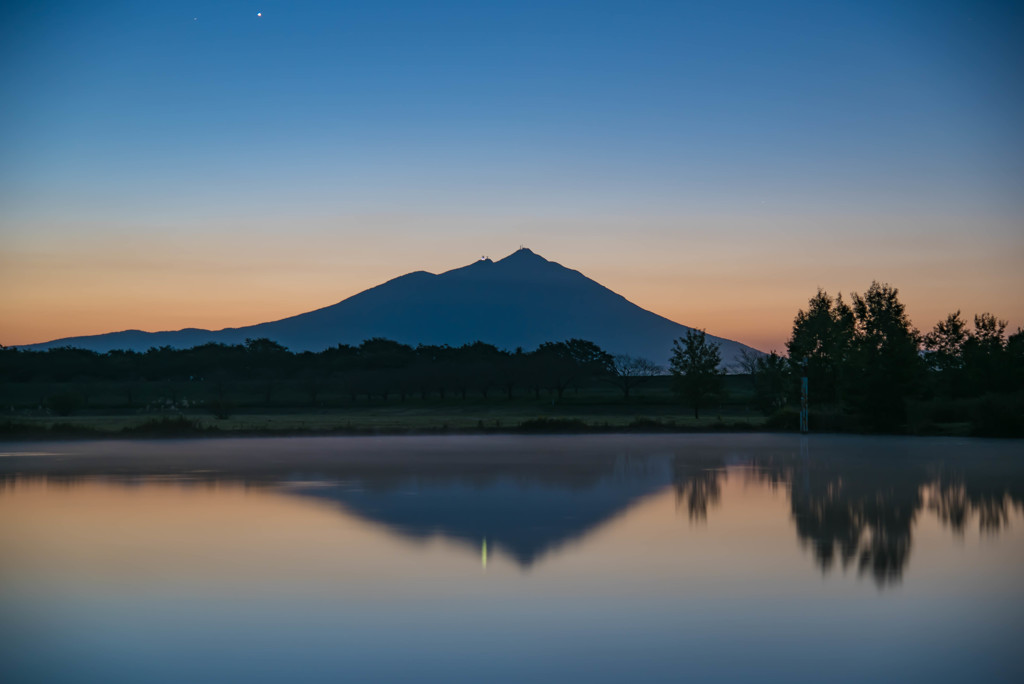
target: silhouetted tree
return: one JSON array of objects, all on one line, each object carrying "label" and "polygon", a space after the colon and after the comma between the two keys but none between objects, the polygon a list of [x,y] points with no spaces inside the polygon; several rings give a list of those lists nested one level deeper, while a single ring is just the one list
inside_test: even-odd
[{"label": "silhouetted tree", "polygon": [[[420,354],[419,350],[415,350],[411,347],[386,338],[375,337],[364,341],[358,348],[359,365],[367,370],[404,368],[412,364]],[[433,347],[425,347],[421,346],[420,349],[437,349]]]},{"label": "silhouetted tree", "polygon": [[740,357],[740,365],[743,370],[750,375],[754,397],[753,404],[760,411],[768,415],[782,408],[786,402],[787,391],[790,384],[790,370],[788,360],[773,350],[767,355],[757,354],[742,350]]},{"label": "silhouetted tree", "polygon": [[720,367],[721,358],[718,344],[708,342],[704,330],[687,330],[686,336],[674,341],[670,363],[670,369],[674,379],[674,389],[694,408],[694,417],[699,418],[700,407],[711,397],[715,396],[721,391],[721,379],[724,372]]},{"label": "silhouetted tree", "polygon": [[288,366],[292,358],[287,349],[278,343],[267,338],[246,338],[245,343],[245,351],[247,371],[250,378],[258,382],[262,390],[264,405],[270,405],[273,394],[278,388],[288,371]]},{"label": "silhouetted tree", "polygon": [[963,365],[963,350],[969,336],[966,324],[961,317],[961,312],[958,310],[936,324],[931,332],[927,333],[922,339],[926,360],[930,369],[941,372],[960,369]]},{"label": "silhouetted tree", "polygon": [[496,381],[508,400],[512,400],[514,389],[518,386],[529,386],[528,374],[528,359],[520,347],[514,354],[509,354],[497,362],[495,370]]},{"label": "silhouetted tree", "polygon": [[327,379],[320,373],[313,369],[309,369],[303,371],[300,377],[301,384],[309,399],[309,406],[316,406],[318,402],[318,398],[326,387]]},{"label": "silhouetted tree", "polygon": [[1024,329],[1019,328],[1016,332],[1009,336],[1005,349],[1008,370],[1007,376],[1011,389],[1018,392],[1024,390]]},{"label": "silhouetted tree", "polygon": [[486,399],[491,388],[497,384],[498,368],[508,354],[499,350],[493,345],[478,341],[471,344],[465,345],[456,350],[460,366],[468,376],[468,385]]},{"label": "silhouetted tree", "polygon": [[557,393],[558,398],[561,399],[565,390],[576,378],[581,371],[580,365],[573,356],[571,350],[566,342],[542,343],[530,356],[532,371],[531,375],[536,397],[539,397],[539,391],[542,386]]},{"label": "silhouetted tree", "polygon": [[838,294],[834,300],[824,291],[820,289],[809,302],[808,309],[798,311],[787,347],[790,364],[797,366],[807,361],[807,374],[811,395],[815,404],[833,404],[839,402],[853,346],[855,321],[853,311]]},{"label": "silhouetted tree", "polygon": [[925,362],[929,370],[933,373],[936,387],[940,394],[948,396],[959,396],[965,391],[964,380],[964,346],[969,336],[967,327],[958,310],[936,324],[933,329],[922,338]]},{"label": "silhouetted tree", "polygon": [[1007,361],[1005,332],[1007,321],[998,319],[990,313],[983,313],[974,316],[974,328],[969,334],[963,346],[964,367],[970,392],[975,395],[1009,389],[1006,373],[1009,369]]},{"label": "silhouetted tree", "polygon": [[600,375],[609,371],[612,361],[612,356],[596,344],[590,341],[576,338],[572,338],[563,343],[568,356],[573,360],[585,375]]},{"label": "silhouetted tree", "polygon": [[78,410],[84,403],[82,396],[74,392],[62,392],[48,397],[46,401],[47,408],[54,414],[63,417],[69,416]]},{"label": "silhouetted tree", "polygon": [[113,350],[107,354],[111,367],[110,375],[120,381],[125,395],[127,407],[131,408],[135,407],[135,401],[141,376],[139,369],[141,355],[135,351]]},{"label": "silhouetted tree", "polygon": [[610,365],[610,372],[604,376],[606,380],[622,391],[624,399],[629,399],[631,391],[636,387],[661,373],[661,368],[653,362],[646,359],[622,354],[614,356]]},{"label": "silhouetted tree", "polygon": [[870,426],[876,429],[891,430],[906,419],[906,399],[919,389],[923,371],[923,363],[919,355],[920,335],[910,322],[896,288],[874,282],[863,295],[853,294],[853,308],[855,319],[855,352],[854,361],[857,373],[851,377],[851,391],[853,402]]}]

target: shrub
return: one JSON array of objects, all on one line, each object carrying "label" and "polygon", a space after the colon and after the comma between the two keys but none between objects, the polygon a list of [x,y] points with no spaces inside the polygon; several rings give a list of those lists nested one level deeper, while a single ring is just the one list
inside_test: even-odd
[{"label": "shrub", "polygon": [[68,416],[72,414],[82,406],[83,402],[82,397],[77,394],[68,392],[52,395],[46,399],[46,407],[53,413],[59,416]]},{"label": "shrub", "polygon": [[528,419],[519,424],[519,430],[526,432],[558,432],[587,431],[588,427],[584,421],[578,419],[546,418],[542,418]]},{"label": "shrub", "polygon": [[123,432],[134,434],[163,435],[190,434],[204,429],[197,422],[183,416],[155,418],[136,426],[123,428]]},{"label": "shrub", "polygon": [[[811,433],[836,432],[857,432],[862,431],[863,427],[856,417],[837,411],[810,411],[808,418],[809,428]],[[799,410],[791,408],[784,408],[770,416],[764,425],[765,429],[795,432],[799,431]]]},{"label": "shrub", "polygon": [[659,420],[646,417],[636,417],[626,426],[630,429],[637,430],[664,430],[673,428],[673,424],[667,424]]},{"label": "shrub", "polygon": [[973,435],[991,437],[1024,437],[1024,393],[1017,394],[987,395],[981,398],[974,404],[971,414],[971,431]]},{"label": "shrub", "polygon": [[228,419],[233,415],[235,408],[234,403],[222,398],[217,398],[206,401],[206,408],[218,419]]}]

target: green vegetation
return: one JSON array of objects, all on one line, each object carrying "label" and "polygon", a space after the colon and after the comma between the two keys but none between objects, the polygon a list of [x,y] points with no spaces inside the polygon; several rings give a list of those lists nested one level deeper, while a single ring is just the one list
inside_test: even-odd
[{"label": "green vegetation", "polygon": [[[531,387],[514,392],[511,400],[503,392],[467,393],[466,399],[447,390],[443,399],[436,391],[424,399],[417,394],[402,399],[399,395],[351,397],[341,386],[326,382],[315,407],[306,406],[308,398],[299,379],[287,380],[273,392],[269,406],[258,381],[242,382],[226,387],[224,398],[234,407],[229,417],[217,418],[209,406],[191,398],[217,391],[208,381],[139,382],[134,389],[135,408],[128,407],[122,386],[115,382],[93,382],[89,389],[89,403],[69,417],[57,416],[44,407],[18,408],[0,421],[0,435],[29,437],[109,435],[270,434],[376,434],[458,432],[489,433],[514,432],[691,431],[730,429],[753,430],[765,424],[765,417],[747,407],[749,379],[741,376],[726,376],[727,395],[696,421],[671,391],[671,377],[653,377],[626,402],[617,388],[599,379],[565,390],[559,400],[556,391],[542,388],[538,399]],[[5,384],[0,391],[6,403],[16,399],[22,406],[53,389],[50,383]]]},{"label": "green vegetation", "polygon": [[168,435],[220,433],[249,433],[559,432],[634,430],[796,429],[799,379],[805,371],[810,382],[811,430],[1009,436],[1024,436],[1024,331],[1006,337],[1006,323],[987,313],[976,316],[970,328],[956,311],[923,335],[913,328],[894,287],[873,283],[866,293],[852,295],[852,305],[821,290],[796,315],[786,357],[777,354],[745,356],[738,374],[723,375],[718,348],[697,330],[674,342],[669,376],[649,360],[611,355],[585,339],[546,343],[533,352],[507,352],[481,342],[457,347],[422,345],[416,348],[378,337],[356,346],[342,345],[317,353],[294,353],[267,339],[248,340],[244,345],[207,344],[189,349],[153,348],[144,353],[117,351],[101,354],[68,347],[39,352],[0,348],[0,434],[10,436],[105,434]]},{"label": "green vegetation", "polygon": [[685,337],[674,341],[670,363],[670,371],[674,379],[674,390],[693,407],[695,419],[699,418],[700,407],[721,393],[721,378],[724,373],[720,366],[722,361],[717,343],[707,343],[705,331],[699,330],[688,330]]},{"label": "green vegetation", "polygon": [[[864,295],[854,294],[852,307],[820,290],[810,301],[807,310],[798,311],[788,345],[790,405],[795,404],[798,376],[805,371],[810,385],[812,430],[971,434],[985,436],[1024,436],[1024,330],[1006,337],[1006,323],[987,313],[974,316],[974,328],[970,331],[958,311],[937,324],[931,332],[923,335],[912,326],[894,287],[874,282]],[[779,368],[775,360],[750,365],[756,387],[776,387]],[[796,424],[793,412],[785,409],[772,419],[771,424],[784,429]],[[754,391],[759,400],[763,392],[772,393],[774,389],[758,390]]]}]

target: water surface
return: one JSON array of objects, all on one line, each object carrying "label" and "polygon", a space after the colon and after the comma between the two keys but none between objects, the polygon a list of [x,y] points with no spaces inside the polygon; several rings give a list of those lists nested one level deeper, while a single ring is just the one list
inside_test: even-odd
[{"label": "water surface", "polygon": [[757,435],[246,439],[0,444],[0,650],[6,681],[632,681],[729,680],[829,681],[906,680],[1024,681],[1024,465],[1020,441]]}]

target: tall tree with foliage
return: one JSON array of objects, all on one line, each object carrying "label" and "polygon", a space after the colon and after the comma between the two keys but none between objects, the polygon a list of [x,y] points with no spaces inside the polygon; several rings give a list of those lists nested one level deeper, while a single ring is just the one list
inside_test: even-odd
[{"label": "tall tree with foliage", "polygon": [[530,363],[533,367],[535,392],[539,395],[539,387],[544,384],[561,399],[566,389],[607,373],[612,360],[611,356],[595,344],[589,341],[574,338],[566,341],[542,343],[529,357]]},{"label": "tall tree with foliage", "polygon": [[1018,391],[1024,391],[1024,329],[1018,328],[1016,332],[1008,337],[1005,349],[1008,370],[1007,375],[1007,380],[1011,389]]},{"label": "tall tree with foliage", "polygon": [[267,338],[246,338],[245,343],[245,354],[250,377],[258,382],[264,395],[264,405],[270,405],[272,397],[290,371],[293,359],[287,348],[278,343]]},{"label": "tall tree with foliage", "polygon": [[663,371],[655,363],[647,359],[621,354],[613,357],[610,366],[610,372],[606,374],[604,379],[617,387],[623,394],[623,398],[628,400],[633,389],[639,385],[659,375]]},{"label": "tall tree with foliage", "polygon": [[1006,354],[1006,333],[1007,321],[999,319],[991,313],[983,313],[974,316],[974,329],[969,334],[963,348],[964,365],[970,393],[977,395],[1010,389],[1008,382],[1009,360]]},{"label": "tall tree with foliage", "polygon": [[864,295],[853,294],[853,311],[855,319],[855,340],[854,361],[858,372],[851,377],[851,399],[872,428],[888,430],[895,428],[906,419],[906,399],[918,390],[923,377],[924,365],[919,354],[921,337],[910,321],[903,304],[898,297],[898,289],[874,281]]},{"label": "tall tree with foliage", "polygon": [[773,350],[767,355],[742,350],[740,356],[740,368],[750,376],[753,392],[753,405],[767,416],[782,408],[785,404],[791,376],[788,360]]},{"label": "tall tree with foliage", "polygon": [[964,347],[969,338],[969,331],[959,309],[936,324],[932,330],[922,337],[926,367],[932,373],[933,387],[939,394],[946,396],[961,396],[965,390],[964,357]]},{"label": "tall tree with foliage", "polygon": [[790,362],[797,373],[806,358],[806,369],[811,394],[817,404],[837,404],[841,399],[853,348],[855,323],[853,310],[844,302],[841,294],[832,299],[824,290],[819,289],[816,295],[809,300],[807,311],[800,309],[794,320],[791,336],[786,346]]},{"label": "tall tree with foliage", "polygon": [[694,408],[694,417],[699,419],[699,409],[713,397],[720,393],[724,371],[720,368],[721,360],[719,345],[715,343],[708,343],[704,330],[688,330],[685,336],[674,341],[670,363],[670,370],[674,378],[674,389]]},{"label": "tall tree with foliage", "polygon": [[966,323],[961,317],[961,312],[957,310],[935,325],[931,331],[923,336],[922,340],[925,351],[925,359],[930,370],[941,372],[956,370],[962,367],[964,344],[968,341],[969,334]]},{"label": "tall tree with foliage", "polygon": [[579,365],[591,373],[600,374],[608,371],[613,357],[596,344],[590,341],[576,338],[572,338],[562,343],[569,357]]}]

